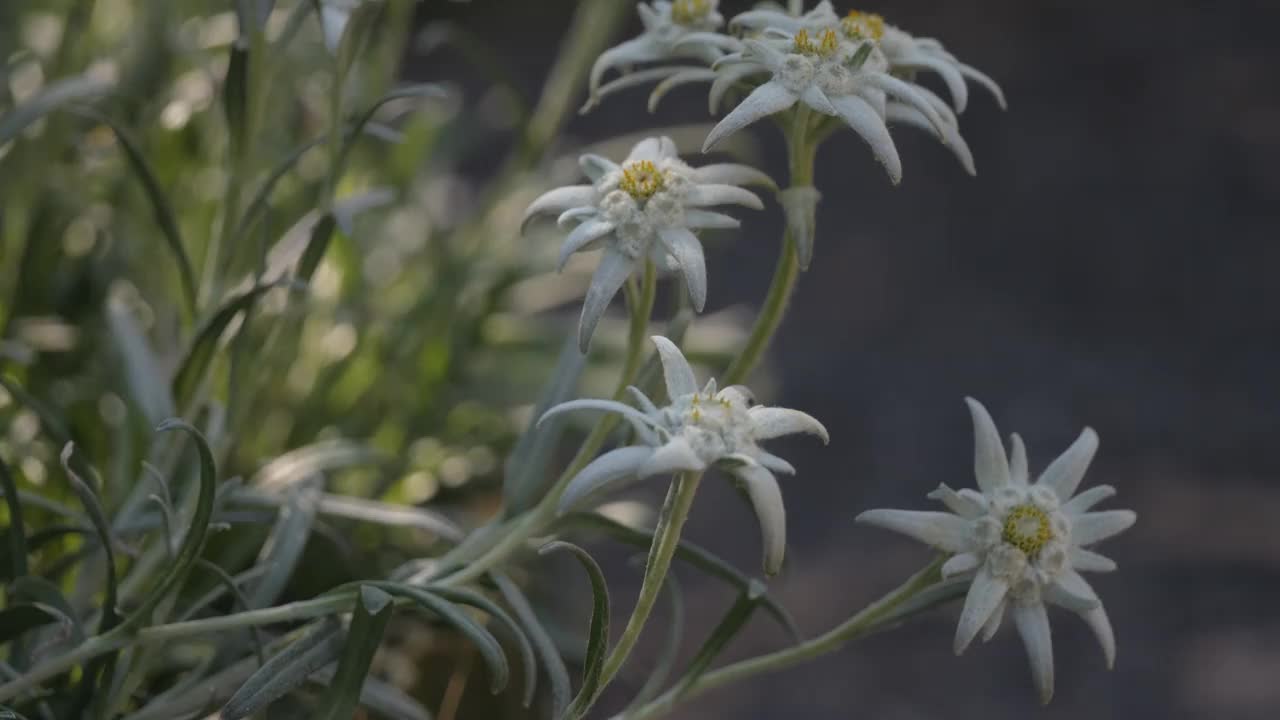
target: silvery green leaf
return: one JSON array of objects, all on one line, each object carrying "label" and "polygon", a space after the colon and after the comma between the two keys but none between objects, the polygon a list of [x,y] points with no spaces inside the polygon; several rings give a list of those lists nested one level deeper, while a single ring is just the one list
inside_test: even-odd
[{"label": "silvery green leaf", "polygon": [[559,719],[570,702],[571,688],[569,674],[556,644],[539,621],[532,607],[519,588],[511,579],[500,573],[490,573],[490,577],[508,605],[519,619],[528,634],[551,687],[550,693],[551,717]]},{"label": "silvery green leaf", "polygon": [[336,621],[326,621],[272,657],[247,679],[221,709],[221,720],[239,720],[257,712],[303,683],[311,673],[337,659],[343,645],[345,633]]},{"label": "silvery green leaf", "polygon": [[362,585],[359,589],[353,617],[336,671],[319,703],[320,709],[319,720],[349,720],[354,714],[375,653],[382,642],[385,629],[393,610],[393,601],[390,595],[371,585]]},{"label": "silvery green leaf", "polygon": [[608,649],[610,614],[610,602],[608,590],[603,574],[595,560],[581,547],[562,541],[554,541],[541,547],[539,553],[543,555],[562,550],[572,553],[586,571],[590,580],[593,597],[593,608],[590,623],[582,686],[567,712],[569,718],[580,718],[591,706],[599,689],[600,676]]},{"label": "silvery green leaf", "polygon": [[812,186],[798,186],[788,188],[778,193],[778,199],[784,210],[788,230],[796,247],[797,258],[801,269],[808,269],[812,261],[816,234],[816,208],[821,196],[820,192]]},{"label": "silvery green leaf", "polygon": [[57,80],[47,85],[35,95],[12,109],[6,114],[0,117],[0,148],[14,139],[31,124],[66,105],[75,102],[83,102],[103,96],[111,92],[115,86],[115,82],[85,75],[79,75]]},{"label": "silvery green leaf", "polygon": [[255,564],[269,568],[262,578],[256,583],[248,594],[251,606],[255,609],[273,604],[285,588],[299,561],[310,537],[320,497],[320,490],[312,485],[292,486],[288,492],[288,501],[281,507],[277,520],[262,547]]}]

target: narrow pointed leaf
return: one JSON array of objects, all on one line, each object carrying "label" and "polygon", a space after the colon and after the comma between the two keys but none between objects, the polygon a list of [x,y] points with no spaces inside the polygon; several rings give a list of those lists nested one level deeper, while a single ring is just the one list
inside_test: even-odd
[{"label": "narrow pointed leaf", "polygon": [[491,679],[491,692],[498,693],[509,683],[509,665],[501,646],[489,631],[447,599],[426,589],[409,585],[390,582],[373,582],[368,584],[394,596],[407,598],[415,603],[418,607],[434,614],[466,636],[477,648],[490,671]]},{"label": "narrow pointed leaf", "polygon": [[694,658],[674,691],[675,697],[680,697],[709,669],[711,664],[731,639],[735,637],[752,615],[768,590],[760,581],[752,580],[746,589],[740,593],[735,602],[725,614],[718,625],[714,628]]},{"label": "narrow pointed leaf", "polygon": [[512,610],[523,625],[528,634],[550,684],[551,717],[560,718],[570,702],[571,688],[569,674],[556,644],[539,621],[531,605],[515,583],[503,574],[491,572],[490,577],[507,604]]},{"label": "narrow pointed leaf", "polygon": [[22,506],[15,481],[3,459],[0,459],[0,488],[3,492],[8,509],[9,525],[7,529],[9,562],[0,568],[0,578],[7,580],[11,578],[24,576],[28,573],[27,548]]},{"label": "narrow pointed leaf", "polygon": [[[676,550],[676,557],[709,575],[725,582],[742,591],[748,589],[753,580],[722,559],[690,541],[682,540]],[[562,523],[592,528],[602,531],[618,540],[647,550],[653,543],[653,530],[634,528],[617,522],[597,513],[582,513],[566,514]],[[798,627],[788,611],[767,594],[761,601],[764,608],[788,633],[797,643],[801,638]]]},{"label": "narrow pointed leaf", "polygon": [[522,669],[524,673],[524,693],[522,697],[522,703],[525,708],[531,707],[536,692],[537,682],[537,663],[530,640],[521,627],[509,614],[493,601],[483,594],[467,589],[440,587],[429,587],[428,589],[455,603],[469,606],[483,611],[496,619],[509,630],[516,643],[520,653]]},{"label": "narrow pointed leaf", "polygon": [[191,568],[202,552],[212,516],[217,488],[217,471],[211,449],[200,431],[182,420],[170,419],[157,426],[157,433],[180,429],[194,441],[199,459],[200,470],[197,503],[189,524],[189,529],[172,562],[159,582],[128,620],[130,625],[144,624],[149,621],[148,615],[169,593],[177,591],[185,580]]},{"label": "narrow pointed leaf", "polygon": [[72,102],[83,102],[106,94],[113,89],[115,83],[83,75],[54,81],[34,96],[0,117],[0,148],[6,144],[33,123],[47,115]]},{"label": "narrow pointed leaf", "polygon": [[569,717],[580,717],[594,700],[599,689],[600,676],[608,649],[610,604],[608,591],[603,574],[595,560],[583,549],[573,544],[561,541],[555,541],[540,547],[539,554],[546,554],[562,550],[572,553],[588,574],[591,583],[593,596],[593,608],[590,623],[582,686],[568,710]]},{"label": "narrow pointed leaf", "polygon": [[255,609],[266,607],[274,603],[283,591],[294,572],[311,535],[315,519],[320,493],[317,487],[296,487],[290,490],[288,501],[281,509],[276,521],[263,546],[255,564],[267,567],[268,571],[248,594],[251,607]]},{"label": "narrow pointed leaf", "polygon": [[354,716],[364,682],[375,654],[382,641],[386,626],[392,614],[393,604],[392,597],[374,586],[364,585],[360,589],[353,617],[343,652],[333,679],[319,704],[321,709],[320,720],[348,720]]},{"label": "narrow pointed leaf", "polygon": [[555,368],[550,379],[543,389],[528,425],[513,449],[506,464],[503,485],[503,496],[507,518],[525,510],[542,494],[548,481],[547,463],[563,432],[566,417],[556,417],[544,423],[537,422],[548,409],[571,398],[586,365],[587,356],[578,351],[576,338],[568,336],[563,343]]},{"label": "narrow pointed leaf", "polygon": [[670,606],[667,635],[664,647],[649,672],[644,684],[622,714],[625,718],[632,710],[642,706],[658,695],[677,662],[685,631],[685,607],[682,590],[675,572],[670,572],[662,586],[662,592],[668,599]]},{"label": "narrow pointed leaf", "polygon": [[220,720],[236,720],[250,716],[299,686],[316,670],[334,661],[343,647],[345,633],[335,621],[326,621],[272,657],[247,679],[221,709]]},{"label": "narrow pointed leaf", "polygon": [[178,367],[173,379],[173,397],[179,408],[185,407],[194,396],[212,361],[222,335],[240,313],[249,311],[262,296],[283,283],[271,283],[253,287],[227,300],[203,323]]},{"label": "narrow pointed leaf", "polygon": [[194,315],[197,308],[197,287],[194,269],[181,234],[176,215],[168,196],[143,152],[131,135],[112,118],[92,108],[78,107],[76,113],[110,127],[123,150],[130,167],[142,185],[152,209],[156,221],[176,263],[185,303],[189,312]]}]

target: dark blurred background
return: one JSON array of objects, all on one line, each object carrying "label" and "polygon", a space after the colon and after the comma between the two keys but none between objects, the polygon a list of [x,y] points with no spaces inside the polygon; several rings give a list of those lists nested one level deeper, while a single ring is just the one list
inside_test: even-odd
[{"label": "dark blurred background", "polygon": [[[1280,718],[1280,379],[1280,297],[1275,280],[1280,263],[1280,2],[931,2],[903,0],[864,5],[914,34],[939,37],[956,55],[998,79],[1011,102],[1007,113],[976,87],[961,126],[979,166],[973,179],[934,141],[909,129],[895,131],[906,169],[901,187],[892,187],[859,139],[846,132],[825,146],[817,170],[823,202],[815,263],[802,280],[771,357],[769,403],[804,409],[824,420],[834,440],[825,450],[804,438],[776,443],[801,471],[783,484],[791,527],[788,569],[770,585],[811,634],[826,629],[892,587],[929,557],[909,540],[853,525],[855,514],[870,507],[927,508],[926,493],[940,482],[972,486],[971,430],[963,396],[981,398],[1003,431],[1023,434],[1036,472],[1066,447],[1085,424],[1098,429],[1103,445],[1085,482],[1118,487],[1112,506],[1136,509],[1137,527],[1103,546],[1122,570],[1095,580],[1118,633],[1118,664],[1110,673],[1085,625],[1065,610],[1053,613],[1058,692],[1051,706],[1038,709],[1020,643],[1012,627],[958,659],[950,655],[955,606],[792,670],[707,695],[684,707],[676,717],[807,718]],[[417,23],[452,18],[490,42],[531,97],[538,93],[575,2],[474,0],[471,4],[423,3]],[[775,205],[734,239],[712,246],[709,309],[760,301],[772,271],[783,218]],[[674,92],[654,117],[643,109],[648,88],[616,96],[567,127],[566,146],[667,125],[707,121],[704,86]],[[758,562],[758,538],[749,510],[723,482],[704,484],[687,535],[749,568]],[[462,81],[472,104],[485,93],[482,75],[448,55],[406,60],[408,77]],[[687,576],[693,637],[709,628],[732,598]],[[728,651],[734,658],[776,647],[783,639],[762,619]],[[784,178],[780,136],[765,122],[753,129],[770,170]],[[657,648],[643,648],[624,681],[638,685]],[[621,616],[638,580],[624,569],[615,590]],[[752,5],[725,0],[726,17]],[[619,41],[640,31],[634,16]]]}]

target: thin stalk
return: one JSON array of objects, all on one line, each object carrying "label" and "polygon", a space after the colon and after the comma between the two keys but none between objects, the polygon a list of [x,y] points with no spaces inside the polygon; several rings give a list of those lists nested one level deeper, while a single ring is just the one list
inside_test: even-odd
[{"label": "thin stalk", "polygon": [[133,633],[114,631],[88,639],[69,652],[43,662],[22,675],[0,686],[0,702],[8,700],[48,680],[102,655],[133,645],[160,642],[269,624],[317,618],[349,610],[354,599],[354,590],[274,607],[199,620],[173,623],[141,629]]},{"label": "thin stalk", "polygon": [[772,653],[737,662],[703,675],[681,691],[671,690],[633,713],[626,716],[627,720],[651,720],[669,713],[680,701],[692,698],[716,687],[745,680],[754,676],[787,668],[838,650],[849,642],[869,635],[889,624],[927,608],[911,608],[911,612],[903,614],[895,612],[909,601],[939,582],[942,559],[931,564],[844,622],[823,634],[800,644]]},{"label": "thin stalk", "polygon": [[[788,229],[784,234],[782,247],[768,293],[746,343],[724,374],[722,381],[724,386],[742,383],[758,363],[784,317],[788,302],[795,286],[799,271],[795,240]],[[808,112],[798,111],[787,134],[787,147],[791,188],[812,186],[817,143],[812,141],[807,134]]]},{"label": "thin stalk", "polygon": [[672,485],[655,529],[654,541],[649,554],[642,584],[636,605],[621,636],[605,661],[601,673],[599,688],[603,689],[619,671],[637,642],[659,596],[667,575],[685,523],[691,509],[703,473],[681,473]]},{"label": "thin stalk", "polygon": [[[568,483],[593,459],[619,421],[616,416],[610,415],[596,425],[583,442],[575,456],[552,487],[537,505],[500,532],[485,533],[484,540],[501,535],[496,544],[484,551],[461,568],[441,581],[450,585],[463,585],[482,576],[555,520],[558,501]],[[630,309],[630,320],[627,351],[622,371],[613,398],[620,401],[626,397],[626,387],[633,383],[639,371],[644,354],[645,338],[656,294],[656,268],[652,262],[646,263],[638,301]],[[441,565],[447,567],[451,560],[465,559],[469,551],[465,543],[457,547],[455,557],[442,559]]]}]

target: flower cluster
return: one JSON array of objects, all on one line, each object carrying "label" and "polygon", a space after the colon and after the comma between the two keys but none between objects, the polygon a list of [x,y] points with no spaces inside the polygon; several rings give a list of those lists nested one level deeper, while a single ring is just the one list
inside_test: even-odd
[{"label": "flower cluster", "polygon": [[968,400],[975,428],[975,473],[979,490],[954,490],[944,484],[928,495],[944,504],[950,513],[880,509],[863,512],[857,520],[902,533],[952,554],[942,568],[943,577],[968,579],[970,584],[955,636],[954,650],[959,655],[981,631],[985,640],[993,636],[1008,611],[1027,649],[1034,680],[1043,703],[1053,695],[1053,658],[1046,603],[1061,606],[1080,615],[1098,638],[1108,667],[1114,665],[1115,643],[1112,627],[1098,597],[1080,571],[1114,571],[1116,563],[1086,547],[1122,532],[1134,523],[1137,515],[1127,510],[1091,511],[1096,504],[1116,494],[1111,486],[1098,486],[1076,494],[1082,478],[1098,447],[1098,436],[1087,427],[1075,442],[1042,472],[1034,483],[1029,482],[1026,448],[1018,434],[1011,435],[1012,454],[1007,459],[1000,436],[987,410],[974,399]]},{"label": "flower cluster", "polygon": [[[650,98],[650,109],[673,87],[690,82],[710,82],[709,105],[714,114],[728,91],[740,89],[746,97],[716,125],[704,142],[704,151],[710,150],[728,136],[759,119],[799,107],[836,120],[863,138],[895,184],[902,178],[902,164],[887,126],[892,122],[928,130],[953,151],[969,174],[976,172],[972,154],[959,131],[957,114],[967,107],[969,80],[987,88],[1004,107],[1003,92],[989,76],[957,59],[936,40],[915,37],[874,14],[854,11],[842,16],[825,0],[803,15],[768,9],[747,11],[729,20],[729,34],[718,32],[722,21],[712,2],[640,4],[645,33],[604,53],[593,69],[589,109],[608,93],[651,80],[661,79]],[[705,61],[705,66],[669,66],[646,69],[601,86],[605,72],[638,63],[690,58]],[[946,84],[952,104],[912,80],[919,70],[937,73]]]},{"label": "flower cluster", "polygon": [[542,419],[570,411],[591,409],[617,413],[629,421],[640,444],[618,448],[601,455],[573,478],[558,502],[562,512],[634,480],[680,472],[702,472],[714,466],[722,467],[737,479],[751,501],[761,527],[764,549],[764,570],[772,576],[781,568],[785,549],[785,515],[781,493],[773,473],[795,474],[795,469],[787,461],[760,448],[757,442],[785,435],[804,432],[829,440],[825,427],[813,417],[796,410],[755,405],[752,393],[744,386],[731,386],[718,390],[713,378],[700,390],[693,371],[680,350],[667,337],[652,337],[664,370],[668,404],[660,408],[637,388],[629,388],[637,407],[610,400],[584,399],[565,402],[548,410]]},{"label": "flower cluster", "polygon": [[579,347],[584,353],[607,305],[634,270],[648,260],[664,271],[680,271],[695,310],[703,310],[707,291],[705,256],[695,231],[738,227],[739,222],[733,217],[707,209],[712,206],[730,204],[756,209],[764,208],[761,199],[741,185],[773,185],[767,175],[745,165],[715,164],[694,169],[679,159],[675,144],[667,136],[640,141],[621,164],[594,154],[582,155],[580,165],[592,184],[558,188],[541,195],[526,209],[525,221],[544,213],[558,213],[560,225],[577,224],[562,244],[558,265],[562,269],[572,253],[603,246],[604,251],[585,298],[579,328]]}]

